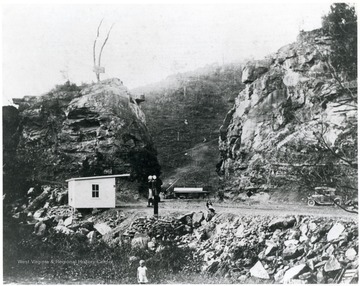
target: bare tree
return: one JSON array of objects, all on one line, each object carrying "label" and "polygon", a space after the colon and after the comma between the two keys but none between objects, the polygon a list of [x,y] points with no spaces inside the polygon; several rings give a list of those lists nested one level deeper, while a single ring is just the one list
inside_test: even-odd
[{"label": "bare tree", "polygon": [[103,67],[101,67],[101,58],[104,47],[105,46],[107,42],[111,31],[114,25],[115,24],[112,24],[102,45],[100,51],[98,59],[98,61],[96,64],[96,44],[100,34],[100,28],[102,24],[103,20],[104,19],[102,19],[99,24],[97,30],[96,38],[95,38],[93,46],[93,57],[94,67],[93,71],[95,72],[98,83],[100,80],[100,73],[104,73],[105,71]]}]

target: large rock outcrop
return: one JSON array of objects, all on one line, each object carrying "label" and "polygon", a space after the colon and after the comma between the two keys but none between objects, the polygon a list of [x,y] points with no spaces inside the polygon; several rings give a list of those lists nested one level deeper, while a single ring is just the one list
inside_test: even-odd
[{"label": "large rock outcrop", "polygon": [[62,182],[71,177],[125,173],[131,173],[133,178],[144,182],[150,173],[160,175],[160,169],[153,144],[145,123],[145,117],[136,99],[131,96],[127,89],[119,79],[110,79],[81,88],[68,84],[56,88],[45,95],[38,97],[27,97],[13,100],[18,106],[20,121],[19,126],[20,140],[17,148],[17,160],[22,169],[17,170],[28,180],[42,184],[52,182]]},{"label": "large rock outcrop", "polygon": [[219,147],[222,159],[218,166],[218,172],[221,176],[223,189],[237,192],[251,188],[268,188],[272,186],[289,185],[291,180],[299,187],[310,187],[323,184],[346,185],[350,188],[357,189],[357,142],[357,110],[356,106],[357,88],[356,81],[351,81],[343,74],[337,73],[331,66],[327,59],[331,49],[331,39],[324,34],[322,30],[315,30],[310,32],[304,32],[299,35],[297,42],[284,47],[274,54],[261,61],[248,63],[243,71],[242,79],[246,86],[236,99],[235,105],[228,113],[220,129]]}]

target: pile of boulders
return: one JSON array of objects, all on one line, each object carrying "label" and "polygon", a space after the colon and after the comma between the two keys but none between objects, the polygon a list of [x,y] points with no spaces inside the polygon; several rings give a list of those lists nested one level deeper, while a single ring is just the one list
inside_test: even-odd
[{"label": "pile of boulders", "polygon": [[230,217],[226,223],[223,217],[219,216],[212,221],[198,228],[193,234],[193,238],[184,238],[184,244],[193,245],[197,255],[204,261],[203,271],[228,276],[244,281],[250,276],[266,280],[270,279],[279,283],[292,281],[297,278],[299,283],[331,283],[338,282],[342,273],[347,269],[356,269],[358,265],[358,225],[353,221],[345,221],[306,217],[286,217],[282,218],[260,217]]},{"label": "pile of boulders", "polygon": [[[49,205],[49,201],[43,199],[52,193],[44,189],[28,206],[16,211],[13,217],[18,219],[20,223],[33,226],[35,235],[45,236],[49,230],[76,236],[91,243],[101,239],[112,246],[127,242],[134,248],[141,248],[156,252],[163,250],[167,242],[171,242],[181,248],[189,248],[193,250],[196,261],[202,261],[202,272],[210,274],[230,278],[243,283],[255,278],[278,283],[338,283],[349,271],[356,276],[358,267],[358,228],[357,221],[353,218],[341,219],[304,216],[273,217],[269,216],[242,216],[224,213],[209,217],[205,212],[192,212],[176,217],[126,217],[123,212],[112,210],[105,211],[95,210],[92,214],[86,215],[74,210],[67,206]],[[39,208],[32,207],[35,203]]]},{"label": "pile of boulders", "polygon": [[130,227],[123,235],[126,236],[133,237],[139,233],[143,233],[147,234],[151,238],[155,238],[159,240],[179,240],[183,235],[192,233],[194,228],[193,219],[194,213],[188,213],[177,218],[159,217],[161,218],[151,217],[140,217],[135,220]]},{"label": "pile of boulders", "polygon": [[107,234],[111,232],[113,228],[120,224],[125,218],[124,213],[110,211],[100,212],[94,215],[91,215],[85,219],[83,214],[68,207],[63,206],[61,207],[54,207],[50,209],[44,217],[37,219],[34,228],[34,234],[41,236],[45,235],[47,229],[51,228],[57,232],[60,232],[65,234],[74,235],[81,237],[91,243],[103,238]]},{"label": "pile of boulders", "polygon": [[96,223],[105,223],[111,228],[113,228],[117,226],[123,221],[127,218],[126,217],[124,213],[120,211],[116,211],[110,210],[104,211],[98,210],[94,212],[92,216],[88,218],[89,221],[93,221]]},{"label": "pile of boulders", "polygon": [[301,216],[293,216],[276,218],[255,216],[243,217],[230,214],[216,215],[211,221],[205,221],[203,213],[190,213],[177,218],[137,218],[125,234],[132,236],[132,247],[140,247],[152,250],[159,251],[162,241],[170,239],[180,247],[191,247],[194,251],[196,258],[203,261],[202,272],[232,278],[240,282],[244,282],[253,277],[279,283],[337,283],[348,269],[358,269],[358,227],[356,222],[352,220],[330,219]]},{"label": "pile of boulders", "polygon": [[15,206],[12,210],[14,218],[24,220],[30,221],[42,219],[46,217],[59,216],[69,216],[71,213],[70,207],[66,206],[67,202],[67,189],[62,187],[53,187],[45,185],[40,188],[35,188],[33,187],[28,190],[27,201],[23,204],[19,206]]},{"label": "pile of boulders", "polygon": [[89,242],[93,242],[101,237],[125,219],[124,214],[119,212],[97,210],[93,210],[90,215],[83,214],[67,205],[67,189],[60,187],[53,187],[44,185],[39,188],[30,188],[28,192],[27,202],[20,206],[14,206],[12,210],[13,216],[16,219],[22,224],[33,228],[33,233],[39,236],[44,236],[51,230],[67,234],[73,234],[87,238]]}]

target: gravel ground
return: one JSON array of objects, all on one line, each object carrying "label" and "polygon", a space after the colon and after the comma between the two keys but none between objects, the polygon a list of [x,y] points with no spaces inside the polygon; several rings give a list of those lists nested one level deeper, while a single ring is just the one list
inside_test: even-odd
[{"label": "gravel ground", "polygon": [[[343,218],[348,218],[357,220],[358,216],[357,214],[347,212],[339,208],[332,206],[317,206],[311,207],[305,204],[301,204],[289,203],[283,204],[271,202],[252,202],[250,205],[246,203],[240,203],[228,202],[214,202],[213,205],[217,213],[231,213],[241,215],[252,215],[275,216],[298,215],[303,215],[334,218],[338,217]],[[165,199],[159,203],[159,216],[175,216],[193,211],[197,212],[201,211],[206,212],[206,200],[196,199]],[[127,212],[127,211],[131,212],[136,211],[140,215],[149,216],[153,214],[154,212],[152,207],[147,207],[147,201],[138,201],[140,202],[130,204],[128,203],[120,204],[117,209]]]}]

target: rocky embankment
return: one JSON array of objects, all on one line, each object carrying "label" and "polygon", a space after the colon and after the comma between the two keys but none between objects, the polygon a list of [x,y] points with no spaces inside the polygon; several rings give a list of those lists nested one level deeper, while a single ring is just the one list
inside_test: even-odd
[{"label": "rocky embankment", "polygon": [[[21,191],[12,189],[14,182],[21,180],[26,181],[29,186],[52,184],[64,184],[66,179],[73,177],[113,174],[130,173],[138,182],[134,183],[133,190],[137,191],[138,183],[144,181],[149,173],[160,175],[160,167],[158,163],[156,151],[146,126],[145,116],[140,107],[143,98],[134,98],[119,79],[110,79],[80,88],[69,83],[58,87],[43,96],[26,96],[21,99],[14,99],[14,103],[18,105],[18,111],[14,112],[14,107],[4,107],[9,118],[4,118],[5,129],[12,140],[7,140],[8,144],[4,148],[4,154],[11,153],[16,157],[4,156],[8,160],[5,162],[4,175],[5,180],[4,193]],[[23,193],[27,191],[29,187],[22,185]],[[13,124],[17,124],[17,128],[13,128]]]},{"label": "rocky embankment", "polygon": [[232,214],[225,214],[217,215],[208,221],[204,213],[191,213],[172,220],[157,220],[153,218],[138,218],[125,234],[136,236],[132,240],[133,247],[146,247],[151,251],[160,251],[164,240],[173,239],[179,247],[188,247],[194,250],[194,261],[201,261],[199,267],[202,272],[234,279],[240,283],[248,281],[251,277],[261,279],[265,281],[281,283],[332,283],[340,281],[346,270],[358,268],[358,227],[354,221],[328,220],[303,216],[291,216],[278,218],[270,217],[243,217]]},{"label": "rocky embankment", "polygon": [[302,32],[295,43],[285,46],[263,60],[249,62],[245,67],[242,74],[242,80],[247,86],[240,92],[233,107],[228,113],[220,129],[219,147],[221,154],[221,160],[218,165],[218,172],[221,176],[223,190],[237,192],[250,188],[267,189],[275,186],[296,189],[312,188],[320,185],[347,186],[351,189],[357,190],[357,107],[357,84],[346,77],[344,73],[337,72],[329,63],[328,55],[332,53],[331,46],[332,40],[321,29],[308,32]]},{"label": "rocky embankment", "polygon": [[[193,254],[193,271],[223,277],[239,283],[274,283],[336,283],[357,272],[358,266],[358,226],[355,220],[350,218],[327,218],[304,216],[288,216],[284,217],[262,216],[243,216],[227,213],[217,214],[213,216],[202,212],[193,212],[176,217],[139,217],[135,214],[129,216],[118,210],[110,210],[103,212],[96,211],[86,214],[77,212],[73,215],[69,207],[64,206],[57,206],[46,210],[40,209],[22,219],[33,225],[35,235],[46,236],[50,232],[60,232],[72,236],[82,237],[85,244],[97,241],[104,241],[111,247],[122,245],[129,245],[133,249],[139,248],[152,253],[161,252],[170,243],[180,248],[188,248]],[[142,258],[133,256],[129,262],[134,263]],[[21,219],[18,215],[14,216]]]}]

